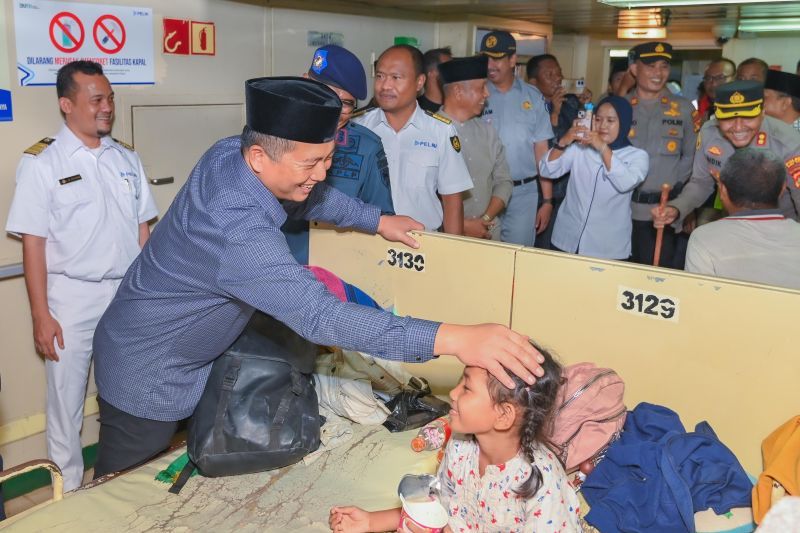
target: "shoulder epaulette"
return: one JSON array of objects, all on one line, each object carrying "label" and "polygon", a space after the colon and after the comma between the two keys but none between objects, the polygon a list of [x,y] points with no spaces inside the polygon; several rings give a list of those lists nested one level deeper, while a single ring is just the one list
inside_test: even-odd
[{"label": "shoulder epaulette", "polygon": [[425,110],[425,113],[433,118],[442,122],[448,125],[452,123],[452,120],[445,117],[437,113],[435,113]]},{"label": "shoulder epaulette", "polygon": [[37,156],[42,153],[45,149],[55,141],[55,138],[45,137],[25,150],[24,153],[30,155]]},{"label": "shoulder epaulette", "polygon": [[351,118],[357,118],[376,108],[375,106],[368,106],[366,107],[355,110],[351,115]]},{"label": "shoulder epaulette", "polygon": [[127,149],[131,151],[134,151],[134,147],[132,145],[125,142],[112,137],[112,141],[113,140],[118,144]]}]

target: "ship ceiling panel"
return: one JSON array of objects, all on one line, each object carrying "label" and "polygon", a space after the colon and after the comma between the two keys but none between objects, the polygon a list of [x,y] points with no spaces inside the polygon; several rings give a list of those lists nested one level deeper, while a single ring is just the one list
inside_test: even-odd
[{"label": "ship ceiling panel", "polygon": [[[552,25],[555,33],[575,33],[599,35],[615,35],[619,19],[619,9],[591,0],[371,0],[339,0],[334,2],[339,12],[345,12],[350,7],[353,13],[375,12],[394,13],[430,20],[458,20],[470,16],[497,17]],[[718,24],[734,25],[739,18],[776,18],[800,16],[800,2],[772,4],[742,4],[715,6],[704,5],[671,7],[667,32],[712,32],[713,27]],[[297,7],[297,2],[266,0],[267,5],[283,7]],[[310,9],[316,7],[326,10],[333,10],[329,4],[327,8],[316,2],[302,2]]]}]

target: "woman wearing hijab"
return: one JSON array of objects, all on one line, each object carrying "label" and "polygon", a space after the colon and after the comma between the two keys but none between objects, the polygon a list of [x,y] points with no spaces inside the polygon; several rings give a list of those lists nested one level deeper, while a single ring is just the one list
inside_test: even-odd
[{"label": "woman wearing hijab", "polygon": [[627,260],[631,253],[631,195],[636,186],[644,181],[648,171],[649,159],[646,152],[632,146],[627,136],[631,126],[632,108],[628,101],[621,97],[612,95],[601,100],[596,109],[592,130],[581,126],[577,123],[560,138],[540,162],[540,176],[556,178],[571,171],[571,177],[565,199],[556,219],[552,237],[553,247],[562,251],[600,258]]}]

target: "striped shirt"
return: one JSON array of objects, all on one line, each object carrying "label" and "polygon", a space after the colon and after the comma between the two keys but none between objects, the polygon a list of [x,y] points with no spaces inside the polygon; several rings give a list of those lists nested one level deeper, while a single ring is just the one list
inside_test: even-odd
[{"label": "striped shirt", "polygon": [[376,232],[381,211],[321,183],[315,186],[304,203],[280,202],[251,171],[242,156],[239,137],[230,137],[217,142],[201,159],[149,240],[126,274],[115,297],[98,325],[93,343],[99,396],[110,404],[137,417],[171,422],[191,415],[203,391],[213,361],[238,337],[256,308],[275,317],[312,342],[367,352],[381,357],[409,361],[430,360],[439,323],[398,317],[386,312],[340,301],[293,259],[280,228],[288,216],[328,221],[341,226]]}]

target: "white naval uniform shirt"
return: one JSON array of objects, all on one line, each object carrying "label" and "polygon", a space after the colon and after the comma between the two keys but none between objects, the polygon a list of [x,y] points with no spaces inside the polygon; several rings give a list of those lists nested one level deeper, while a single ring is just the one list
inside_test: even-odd
[{"label": "white naval uniform shirt", "polygon": [[139,251],[139,224],[155,217],[158,213],[149,189],[141,162],[136,153],[120,145],[109,136],[103,137],[97,155],[83,144],[65,124],[50,145],[37,155],[24,154],[18,166],[16,176],[16,188],[5,230],[13,234],[28,234],[46,238],[46,257],[48,274],[60,274],[77,280],[92,281],[122,278]]},{"label": "white naval uniform shirt", "polygon": [[460,143],[454,126],[430,116],[418,105],[407,123],[397,133],[389,124],[383,110],[375,109],[356,120],[374,132],[381,138],[388,161],[393,204],[396,214],[410,216],[423,224],[427,230],[436,231],[441,227],[443,220],[442,206],[437,194],[445,195],[463,192],[473,187],[472,181],[460,151]]},{"label": "white naval uniform shirt", "polygon": [[791,288],[800,290],[800,223],[784,217],[779,209],[743,211],[697,228],[691,233],[687,249],[685,270],[689,272]]}]

